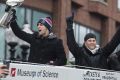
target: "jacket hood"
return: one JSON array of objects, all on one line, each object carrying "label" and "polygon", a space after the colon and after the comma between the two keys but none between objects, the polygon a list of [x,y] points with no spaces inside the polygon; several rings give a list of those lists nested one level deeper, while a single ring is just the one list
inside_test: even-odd
[{"label": "jacket hood", "polygon": [[48,37],[50,39],[56,38],[58,36],[54,35],[56,34],[50,33]]}]

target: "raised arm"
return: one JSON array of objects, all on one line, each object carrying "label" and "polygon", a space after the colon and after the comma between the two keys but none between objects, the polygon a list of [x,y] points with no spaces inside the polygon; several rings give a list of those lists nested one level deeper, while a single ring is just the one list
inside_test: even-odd
[{"label": "raised arm", "polygon": [[78,49],[80,49],[79,45],[76,43],[73,31],[72,27],[73,29],[73,19],[74,15],[71,16],[66,18],[67,26],[66,32],[67,36],[67,44],[69,49],[73,55],[75,57],[77,57],[81,54],[77,51],[81,51]]},{"label": "raised arm", "polygon": [[31,43],[33,40],[32,35],[21,30],[18,25],[16,21],[16,17],[15,13],[17,12],[13,12],[13,15],[11,15],[12,17],[11,21],[10,26],[12,29],[12,30],[16,36],[23,40],[29,42],[27,43]]},{"label": "raised arm", "polygon": [[120,28],[119,28],[111,40],[106,46],[102,48],[103,50],[103,52],[107,58],[112,52],[113,54],[113,52],[119,44],[120,42]]}]

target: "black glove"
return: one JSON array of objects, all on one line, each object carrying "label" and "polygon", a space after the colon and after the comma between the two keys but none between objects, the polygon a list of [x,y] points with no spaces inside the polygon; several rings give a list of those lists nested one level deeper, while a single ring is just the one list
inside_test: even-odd
[{"label": "black glove", "polygon": [[6,4],[5,12],[9,12],[11,8],[11,6],[7,5]]},{"label": "black glove", "polygon": [[72,29],[73,27],[73,25],[74,13],[71,14],[73,15],[66,18],[67,25],[67,29]]}]

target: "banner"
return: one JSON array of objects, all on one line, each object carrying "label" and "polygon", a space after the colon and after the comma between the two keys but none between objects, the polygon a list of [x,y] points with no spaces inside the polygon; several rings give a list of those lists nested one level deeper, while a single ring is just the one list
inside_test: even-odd
[{"label": "banner", "polygon": [[50,65],[52,66],[46,65],[36,65],[26,64],[22,64],[10,63],[10,67],[9,70],[10,72],[8,76],[7,77],[7,78],[1,80],[120,80],[120,74],[119,72],[105,71],[99,70],[83,69],[72,68],[61,66],[54,66]]}]

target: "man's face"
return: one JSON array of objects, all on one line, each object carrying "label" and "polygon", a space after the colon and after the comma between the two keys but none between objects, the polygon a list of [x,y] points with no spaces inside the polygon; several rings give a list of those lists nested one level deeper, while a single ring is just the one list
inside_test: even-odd
[{"label": "man's face", "polygon": [[95,49],[96,47],[96,39],[94,38],[90,38],[86,41],[85,42],[85,46],[91,50]]},{"label": "man's face", "polygon": [[43,24],[39,23],[38,22],[38,26],[36,27],[38,27],[39,35],[46,36],[48,36],[49,32],[48,30]]}]

